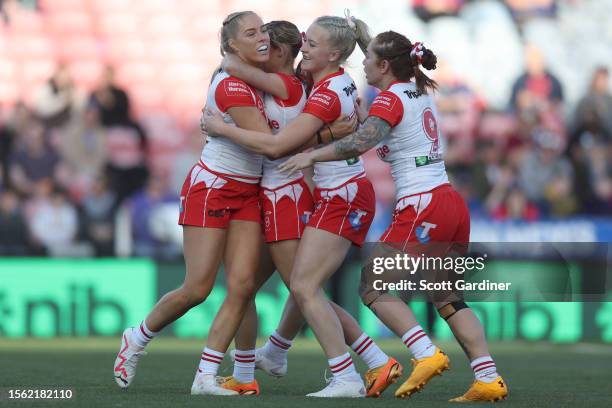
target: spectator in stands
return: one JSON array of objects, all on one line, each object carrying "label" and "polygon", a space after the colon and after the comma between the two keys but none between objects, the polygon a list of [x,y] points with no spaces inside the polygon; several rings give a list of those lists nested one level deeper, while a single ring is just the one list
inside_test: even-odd
[{"label": "spectator in stands", "polygon": [[127,204],[131,220],[132,236],[134,243],[134,255],[139,256],[158,256],[171,255],[175,256],[180,254],[180,249],[175,245],[162,241],[158,235],[153,231],[152,226],[154,222],[160,222],[154,218],[161,216],[159,210],[169,204],[172,208],[172,212],[175,216],[178,203],[176,195],[168,192],[166,178],[162,175],[157,175],[150,178],[146,185],[145,189],[137,193],[129,199]]},{"label": "spectator in stands", "polygon": [[17,142],[17,147],[11,154],[9,158],[9,175],[11,184],[20,194],[28,196],[32,194],[40,182],[47,180],[54,179],[59,161],[59,157],[55,151],[44,138],[44,130],[40,122],[34,121],[27,128],[24,134],[19,135]]},{"label": "spectator in stands", "polygon": [[606,141],[608,142],[612,141],[612,97],[609,86],[609,73],[607,68],[603,67],[599,67],[595,71],[592,79],[590,88],[585,96],[580,99],[575,110],[572,128],[572,141],[578,140],[583,132],[589,132],[597,139],[602,142]]},{"label": "spectator in stands", "polygon": [[6,174],[7,176],[9,170],[8,161],[12,150],[15,137],[15,132],[9,124],[5,122],[1,110],[0,111],[0,190],[7,185],[7,181],[5,179]]},{"label": "spectator in stands", "polygon": [[563,100],[563,92],[562,87],[558,79],[546,69],[543,56],[540,50],[534,46],[531,45],[526,47],[525,53],[526,65],[526,72],[521,75],[514,83],[510,100],[510,106],[514,110],[521,116],[527,115],[531,116],[536,115],[543,111],[556,108]]},{"label": "spectator in stands", "polygon": [[566,201],[562,210],[553,215],[563,216],[574,212],[576,199],[573,190],[573,169],[568,159],[561,155],[564,146],[559,136],[544,129],[540,129],[534,133],[533,147],[524,154],[519,165],[518,181],[519,185],[529,199],[545,209],[554,211],[557,207],[552,205],[553,201],[558,199]]},{"label": "spectator in stands", "polygon": [[125,126],[130,126],[132,122],[130,118],[130,104],[127,92],[115,83],[115,76],[113,67],[107,66],[104,71],[100,84],[93,92],[90,97],[90,102],[95,104],[100,111],[100,116],[102,125],[107,127],[120,125]]},{"label": "spectator in stands", "polygon": [[503,221],[524,221],[531,222],[539,219],[539,212],[538,207],[529,201],[523,191],[515,185],[510,187],[506,193],[504,198],[500,204],[491,209],[491,216],[494,220]]},{"label": "spectator in stands", "polygon": [[435,78],[438,84],[438,90],[436,94],[436,101],[441,117],[441,131],[446,136],[445,159],[446,164],[450,168],[460,165],[471,164],[475,158],[475,135],[484,103],[466,83],[453,72],[450,64],[446,61],[439,59]]},{"label": "spectator in stands", "polygon": [[94,247],[97,256],[112,256],[114,253],[114,225],[116,194],[109,189],[108,180],[103,176],[98,176],[93,183],[90,194],[85,197],[82,203],[84,222],[86,226],[86,235]]},{"label": "spectator in stands", "polygon": [[415,13],[423,22],[428,22],[434,18],[444,16],[457,16],[461,8],[464,4],[466,0],[412,0],[412,5]]},{"label": "spectator in stands", "polygon": [[106,167],[111,189],[117,193],[118,205],[125,199],[144,187],[149,176],[149,172],[147,164],[147,153],[146,146],[141,136],[134,128],[122,126],[115,126],[107,129],[106,133],[107,137],[108,158]]},{"label": "spectator in stands", "polygon": [[42,198],[33,212],[28,218],[31,233],[36,242],[43,248],[47,254],[54,255],[59,255],[73,253],[72,249],[76,244],[77,234],[79,230],[78,215],[76,208],[69,202],[66,193],[55,186],[47,198]]},{"label": "spectator in stands", "polygon": [[19,198],[15,191],[9,190],[2,190],[0,193],[0,254],[2,256],[12,255],[21,256],[28,254],[28,238],[27,227],[21,209]]},{"label": "spectator in stands", "polygon": [[187,174],[192,166],[199,161],[205,139],[202,135],[199,125],[193,126],[189,134],[187,146],[177,154],[173,161],[173,165],[171,171],[171,184],[170,191],[174,192],[177,194],[180,192],[185,180],[185,174]]},{"label": "spectator in stands", "polygon": [[504,0],[504,1],[510,10],[516,22],[520,24],[532,18],[552,18],[556,17],[557,11],[557,7],[556,0]]},{"label": "spectator in stands", "polygon": [[58,133],[58,147],[65,166],[65,173],[62,177],[63,183],[75,197],[80,197],[89,190],[94,182],[104,171],[107,159],[107,153],[106,149],[107,137],[105,129],[100,126],[99,119],[99,112],[96,107],[90,104],[85,109],[80,115],[74,117],[69,124]]},{"label": "spectator in stands", "polygon": [[46,128],[60,126],[68,122],[78,107],[79,103],[76,89],[66,65],[60,65],[51,78],[36,92],[34,104],[34,112],[43,123]]},{"label": "spectator in stands", "polygon": [[611,208],[612,190],[612,98],[609,88],[609,73],[606,67],[600,67],[595,70],[590,87],[586,95],[581,98],[576,108],[570,132],[570,139],[568,149],[568,154],[576,170],[575,188],[579,196],[581,211],[588,213],[609,213]]}]

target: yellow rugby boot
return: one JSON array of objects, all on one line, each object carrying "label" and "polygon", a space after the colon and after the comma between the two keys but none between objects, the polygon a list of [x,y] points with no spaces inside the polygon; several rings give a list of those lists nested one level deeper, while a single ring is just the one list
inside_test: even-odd
[{"label": "yellow rugby boot", "polygon": [[403,398],[411,396],[413,393],[418,392],[434,377],[442,374],[442,372],[448,369],[450,360],[446,354],[436,347],[434,354],[430,357],[421,358],[417,360],[413,358],[412,363],[414,367],[410,377],[396,390],[395,395],[396,397]]},{"label": "yellow rugby boot", "polygon": [[401,377],[403,370],[402,366],[394,358],[390,357],[386,363],[379,367],[369,370],[365,373],[366,385],[366,397],[378,398],[384,390],[397,381],[398,378]]},{"label": "yellow rugby boot", "polygon": [[217,377],[217,383],[223,388],[234,391],[241,395],[259,395],[260,391],[258,383],[255,379],[249,383],[241,383],[234,379],[232,375],[227,377]]},{"label": "yellow rugby boot", "polygon": [[486,383],[482,381],[476,380],[464,395],[448,400],[451,402],[497,402],[506,399],[508,395],[508,389],[504,381],[500,375],[492,383]]}]

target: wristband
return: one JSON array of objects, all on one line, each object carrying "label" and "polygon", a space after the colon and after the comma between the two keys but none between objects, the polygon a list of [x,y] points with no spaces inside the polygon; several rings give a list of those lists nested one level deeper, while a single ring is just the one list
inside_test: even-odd
[{"label": "wristband", "polygon": [[320,130],[316,132],[317,142],[319,144],[323,144],[322,138],[320,132]]},{"label": "wristband", "polygon": [[327,130],[328,129],[330,133],[331,141],[334,141],[335,140],[334,137],[332,130],[331,132],[331,128],[328,124],[327,126]]}]

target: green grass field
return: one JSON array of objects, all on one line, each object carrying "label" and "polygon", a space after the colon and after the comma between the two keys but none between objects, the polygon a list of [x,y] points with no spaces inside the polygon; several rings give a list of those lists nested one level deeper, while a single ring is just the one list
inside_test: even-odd
[{"label": "green grass field", "polygon": [[[119,340],[100,339],[24,340],[0,340],[0,407],[48,406],[152,408],[159,407],[284,407],[339,407],[404,406],[415,407],[452,406],[447,400],[463,393],[472,381],[472,374],[466,359],[459,348],[453,343],[441,344],[451,357],[451,370],[434,380],[420,393],[405,401],[393,398],[394,385],[378,400],[311,400],[304,397],[306,393],[318,390],[325,385],[323,377],[326,361],[317,343],[309,340],[299,340],[290,352],[289,373],[284,379],[275,379],[257,371],[262,393],[260,397],[191,397],[189,391],[203,342],[160,338],[151,344],[148,355],[141,360],[137,377],[130,390],[121,390],[115,385],[111,372]],[[510,389],[510,398],[502,406],[523,407],[554,407],[567,406],[610,407],[612,403],[612,345],[582,344],[565,346],[542,343],[500,343],[490,346],[496,362]],[[75,394],[72,400],[17,401],[7,399],[7,389],[49,388],[73,388]],[[386,352],[400,358],[406,369],[410,368],[408,354],[399,341],[381,341],[380,344]],[[229,375],[232,369],[226,358],[219,374]],[[364,366],[358,362],[358,368],[363,374]]]}]

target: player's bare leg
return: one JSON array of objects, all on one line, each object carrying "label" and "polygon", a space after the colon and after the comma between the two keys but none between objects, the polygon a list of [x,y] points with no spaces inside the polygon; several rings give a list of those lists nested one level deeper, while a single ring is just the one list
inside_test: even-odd
[{"label": "player's bare leg", "polygon": [[123,332],[121,347],[116,359],[114,369],[115,381],[122,388],[128,387],[135,376],[138,359],[144,354],[143,349],[164,327],[178,319],[193,307],[204,301],[212,289],[221,259],[226,237],[226,230],[215,228],[204,228],[183,226],[184,256],[186,266],[186,276],[182,286],[168,293],[161,298],[138,328],[128,328]]},{"label": "player's bare leg", "polygon": [[229,345],[234,337],[257,288],[256,274],[259,260],[261,246],[260,242],[261,238],[260,226],[257,222],[234,220],[230,222],[228,232],[224,260],[227,283],[227,293],[223,303],[214,320],[209,333],[207,344],[203,351],[201,362],[192,389],[192,394],[238,395],[238,392],[217,386],[216,379],[218,368]]},{"label": "player's bare leg", "polygon": [[353,364],[349,353],[347,352],[341,323],[325,295],[322,287],[325,282],[341,265],[351,245],[350,241],[337,235],[325,231],[307,227],[302,238],[293,269],[290,284],[291,292],[310,326],[314,332],[326,355],[333,375],[332,381],[328,387],[317,393],[309,394],[309,396],[365,396],[365,389],[362,381]]},{"label": "player's bare leg", "polygon": [[[234,340],[235,344],[235,350],[232,350],[231,355],[234,365],[232,376],[221,378],[218,379],[222,387],[236,391],[243,395],[259,395],[259,386],[254,377],[255,366],[256,362],[256,342],[258,326],[258,320],[256,307],[254,298],[252,298],[241,322]],[[258,291],[273,273],[275,268],[268,250],[267,245],[264,244],[261,250],[261,254],[256,276],[256,287]]]},{"label": "player's bare leg", "polygon": [[465,394],[450,401],[455,402],[498,401],[506,398],[508,394],[507,386],[497,371],[496,365],[489,352],[483,326],[473,311],[468,306],[458,309],[462,304],[434,304],[447,323],[470,361],[470,365],[474,372],[475,380],[471,386]]},{"label": "player's bare leg", "polygon": [[[363,301],[391,331],[400,337],[413,356],[412,362],[414,367],[410,376],[396,391],[395,396],[403,398],[407,397],[420,390],[434,377],[440,374],[449,367],[449,359],[440,349],[436,347],[417,321],[410,307],[400,299],[385,292],[374,289],[372,278],[379,275],[372,275],[371,264],[365,267],[362,276],[361,295]],[[372,258],[395,255],[396,250],[385,244],[380,244],[375,250]],[[394,276],[394,271],[387,271],[385,277],[391,281],[395,281],[399,276]]]}]

